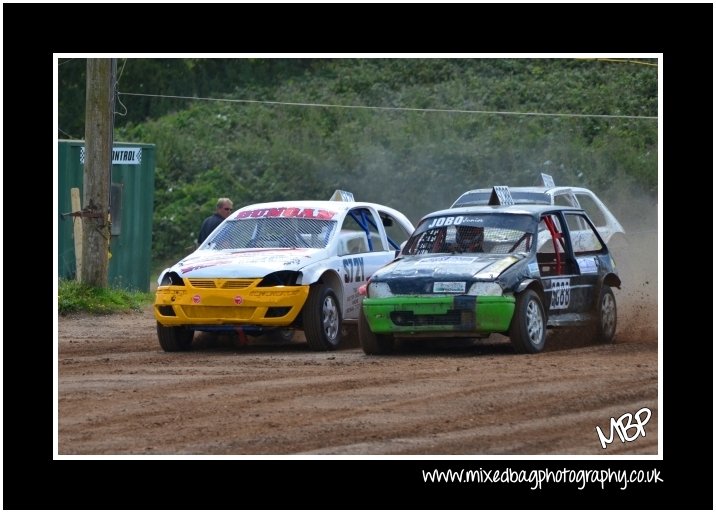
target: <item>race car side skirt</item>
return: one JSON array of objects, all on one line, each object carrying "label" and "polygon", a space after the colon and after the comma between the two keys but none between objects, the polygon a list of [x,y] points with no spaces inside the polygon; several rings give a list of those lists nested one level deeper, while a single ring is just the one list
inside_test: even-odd
[{"label": "race car side skirt", "polygon": [[557,315],[551,314],[548,319],[547,326],[550,327],[572,327],[593,325],[596,320],[596,315],[589,313],[566,313]]}]

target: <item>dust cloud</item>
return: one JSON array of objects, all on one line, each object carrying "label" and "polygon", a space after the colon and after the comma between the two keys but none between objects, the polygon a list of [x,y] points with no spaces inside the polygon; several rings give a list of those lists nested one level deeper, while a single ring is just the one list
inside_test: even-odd
[{"label": "dust cloud", "polygon": [[627,194],[607,196],[603,201],[623,225],[627,236],[627,244],[610,243],[609,247],[613,255],[622,284],[620,289],[614,290],[617,303],[618,319],[616,342],[656,342],[658,338],[659,270],[659,236],[658,205],[656,199],[645,194],[639,194],[631,191]]}]

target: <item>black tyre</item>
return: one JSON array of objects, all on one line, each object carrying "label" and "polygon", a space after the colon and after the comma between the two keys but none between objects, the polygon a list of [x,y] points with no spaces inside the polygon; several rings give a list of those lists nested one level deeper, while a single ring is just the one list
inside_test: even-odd
[{"label": "black tyre", "polygon": [[539,353],[544,349],[546,332],[546,319],[541,299],[539,295],[531,289],[527,289],[517,297],[514,315],[510,327],[509,333],[512,344],[516,352],[521,353]]},{"label": "black tyre", "polygon": [[159,343],[162,349],[167,352],[186,351],[190,349],[194,335],[194,331],[183,327],[166,327],[157,322],[157,332]]},{"label": "black tyre", "polygon": [[609,343],[613,341],[616,332],[617,318],[617,309],[615,297],[610,287],[604,284],[601,289],[600,298],[597,307],[597,320],[595,326],[595,341],[603,343]]},{"label": "black tyre", "polygon": [[321,351],[336,349],[340,343],[341,335],[341,314],[339,304],[335,294],[331,288],[324,284],[318,283],[311,286],[310,292],[303,310],[304,330],[305,336],[309,346],[312,350]]},{"label": "black tyre", "polygon": [[361,345],[364,353],[370,355],[381,354],[385,354],[393,352],[395,344],[393,335],[377,334],[372,332],[363,311],[362,306],[359,311],[358,333]]}]

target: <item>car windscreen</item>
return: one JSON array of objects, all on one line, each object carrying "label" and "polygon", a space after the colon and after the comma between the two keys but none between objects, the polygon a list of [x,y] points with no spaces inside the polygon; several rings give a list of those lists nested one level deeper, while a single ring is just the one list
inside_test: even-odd
[{"label": "car windscreen", "polygon": [[[465,193],[456,200],[451,207],[481,206],[488,205],[492,192],[490,191],[470,191]],[[511,189],[510,193],[515,204],[551,204],[550,197],[546,194],[539,192],[528,192]]]},{"label": "car windscreen", "polygon": [[532,216],[520,214],[488,213],[484,214],[443,215],[424,219],[407,242],[402,251],[402,255],[415,255],[435,253],[477,253],[506,254],[531,251],[536,222]]},{"label": "car windscreen", "polygon": [[338,222],[331,220],[299,218],[266,217],[256,218],[230,219],[224,222],[216,232],[204,242],[200,249],[213,249],[217,250],[259,248],[325,248],[335,230]]}]

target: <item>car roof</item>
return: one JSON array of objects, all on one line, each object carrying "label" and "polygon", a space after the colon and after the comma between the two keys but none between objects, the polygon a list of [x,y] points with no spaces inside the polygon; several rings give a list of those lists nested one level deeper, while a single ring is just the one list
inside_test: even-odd
[{"label": "car roof", "polygon": [[[546,186],[522,186],[514,187],[510,186],[509,189],[515,203],[520,204],[544,203],[545,204],[552,203],[552,199],[548,198],[561,194],[578,193],[582,193],[593,194],[590,190],[582,187],[562,186],[544,187]],[[485,195],[488,201],[494,188],[480,188],[466,191],[459,196],[452,204],[453,207],[472,205],[479,205],[486,204]],[[472,195],[478,195],[483,196],[478,200],[468,200],[467,198]],[[539,196],[544,196],[544,198],[539,198]]]},{"label": "car roof", "polygon": [[[509,187],[510,193],[515,204],[546,204],[554,203],[554,197],[564,194],[573,194],[577,193],[590,195],[596,198],[596,194],[589,190],[583,187],[575,187],[564,185],[548,187],[541,185],[534,185],[532,186]],[[451,207],[457,207],[473,205],[486,205],[491,197],[493,188],[472,189],[464,192],[452,203]]]},{"label": "car roof", "polygon": [[527,214],[535,218],[537,218],[544,213],[549,212],[563,211],[568,212],[584,212],[583,209],[570,206],[544,205],[542,204],[520,204],[505,206],[500,205],[490,206],[476,206],[454,207],[433,212],[424,216],[421,220],[431,217],[442,216],[454,216],[464,214],[507,213],[505,214],[523,215]]},{"label": "car roof", "polygon": [[[588,190],[580,187],[564,186],[544,187],[546,186],[509,186],[510,192],[516,191],[527,192],[532,192],[549,194],[553,194],[557,192],[568,191],[585,191]],[[490,192],[494,189],[491,187],[489,188],[485,188],[473,189],[462,194],[481,192],[479,193]]]}]

